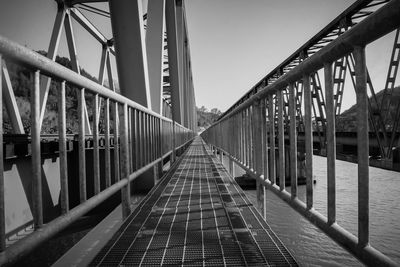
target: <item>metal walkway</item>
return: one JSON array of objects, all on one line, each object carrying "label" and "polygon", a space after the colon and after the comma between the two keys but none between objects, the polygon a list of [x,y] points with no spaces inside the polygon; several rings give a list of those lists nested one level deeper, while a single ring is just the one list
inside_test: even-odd
[{"label": "metal walkway", "polygon": [[155,266],[164,265],[175,266],[179,265],[192,266],[266,266],[270,265],[297,266],[295,260],[247,198],[241,189],[233,180],[222,165],[204,144],[200,137],[197,137],[188,150],[169,173],[149,194],[123,224],[114,236],[92,261],[91,266],[107,266],[111,265],[126,266],[150,265]]}]

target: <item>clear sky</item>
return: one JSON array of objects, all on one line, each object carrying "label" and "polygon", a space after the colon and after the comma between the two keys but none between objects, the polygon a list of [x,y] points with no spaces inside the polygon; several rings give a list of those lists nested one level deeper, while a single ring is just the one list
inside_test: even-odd
[{"label": "clear sky", "polygon": [[[354,2],[354,0],[246,0],[185,0],[186,8],[197,106],[203,105],[209,109],[216,108],[224,111],[263,77]],[[29,47],[35,50],[47,50],[56,11],[56,4],[54,0],[0,0],[0,34]],[[376,89],[381,89],[387,72],[389,56],[384,56],[390,53],[393,34],[368,48],[367,60]],[[74,22],[79,61],[85,69],[94,76],[98,76],[101,46]],[[102,17],[89,15],[107,37],[111,37],[111,29],[109,20]],[[353,88],[345,91],[344,109],[355,103]],[[67,56],[64,37],[60,45],[60,55]]]}]

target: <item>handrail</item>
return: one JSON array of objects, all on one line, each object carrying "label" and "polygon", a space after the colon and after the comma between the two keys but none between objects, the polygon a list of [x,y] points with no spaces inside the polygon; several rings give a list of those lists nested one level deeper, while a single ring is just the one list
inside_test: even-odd
[{"label": "handrail", "polygon": [[[101,203],[119,190],[121,190],[121,202],[124,219],[131,213],[130,204],[130,182],[148,170],[154,167],[154,176],[159,172],[163,159],[168,156],[173,163],[178,150],[185,148],[191,141],[195,135],[193,131],[125,97],[114,92],[43,56],[1,36],[0,37],[0,69],[2,68],[2,58],[14,61],[33,71],[33,81],[31,91],[31,159],[32,173],[30,178],[32,182],[32,209],[35,231],[29,236],[7,247],[5,239],[5,226],[4,161],[3,146],[0,146],[0,266],[11,264],[30,252],[44,241],[50,238],[81,216]],[[60,205],[61,215],[50,222],[43,221],[42,175],[40,121],[39,115],[40,111],[40,75],[50,76],[61,85],[57,93],[58,119],[60,194]],[[78,105],[78,122],[79,130],[77,134],[78,148],[73,152],[78,154],[79,204],[71,209],[69,207],[69,197],[68,182],[69,178],[66,145],[67,140],[66,127],[66,83],[76,86]],[[93,97],[93,120],[92,124],[93,154],[93,162],[88,164],[93,170],[93,175],[87,177],[85,137],[87,137],[86,130],[91,125],[85,125],[86,107],[85,90]],[[104,114],[105,134],[99,135],[99,123],[100,113]],[[90,195],[86,188],[88,179],[93,179],[94,194]],[[104,150],[100,151],[99,142],[101,135],[105,141]],[[104,112],[100,107],[100,99],[104,99]],[[101,160],[100,153],[104,154],[104,166],[100,164]],[[2,95],[1,72],[0,70],[0,99]],[[0,101],[0,117],[2,118],[2,101]],[[0,140],[3,140],[3,132],[0,132]],[[114,145],[109,141],[114,137]],[[100,185],[103,178],[105,186]],[[110,160],[113,153],[114,161]],[[114,170],[112,174],[112,165]]]},{"label": "handrail", "polygon": [[[395,262],[369,244],[369,149],[367,77],[365,54],[366,45],[398,28],[400,24],[400,0],[392,0],[336,39],[278,79],[272,84],[268,85],[235,108],[201,134],[204,140],[214,149],[226,155],[234,162],[254,177],[259,185],[269,189],[293,208],[364,263],[371,266],[396,266]],[[336,223],[336,183],[335,168],[336,152],[335,119],[333,84],[333,62],[353,52],[355,64],[354,75],[356,80],[357,112],[358,218],[358,232],[357,237]],[[326,135],[327,177],[328,181],[327,192],[327,217],[313,210],[313,143],[311,81],[311,74],[324,69],[326,112]],[[297,196],[298,175],[297,170],[298,155],[297,118],[296,113],[297,103],[295,82],[302,82],[304,93],[304,121],[306,196],[305,202],[299,200]],[[285,183],[288,168],[291,181],[290,192],[286,191]],[[284,104],[284,89],[288,92],[288,113]],[[289,135],[289,140],[285,140],[285,127]],[[257,186],[257,199],[261,197]],[[264,209],[266,204],[264,197]]]},{"label": "handrail", "polygon": [[167,121],[172,121],[171,119],[164,117],[137,103],[87,78],[82,76],[75,72],[43,56],[38,53],[27,48],[0,35],[0,55],[1,53],[6,60],[8,58],[18,62],[26,67],[35,70],[40,70],[42,75],[47,75],[59,80],[65,80],[78,87],[87,89],[102,96],[121,103],[126,103],[131,107],[147,113],[151,115]]}]

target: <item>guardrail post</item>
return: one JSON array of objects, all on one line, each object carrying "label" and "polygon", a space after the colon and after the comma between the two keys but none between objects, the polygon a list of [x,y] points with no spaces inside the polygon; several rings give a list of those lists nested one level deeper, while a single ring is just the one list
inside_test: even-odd
[{"label": "guardrail post", "polygon": [[99,118],[98,114],[99,110],[99,98],[98,94],[94,94],[93,105],[93,127],[93,131],[92,129],[93,135],[93,168],[94,190],[94,195],[97,195],[100,191],[100,165],[99,144],[99,137],[98,124]]},{"label": "guardrail post", "polygon": [[275,118],[274,105],[273,96],[271,93],[268,97],[268,105],[269,125],[270,125],[269,130],[270,160],[269,168],[270,172],[269,171],[270,175],[269,178],[272,184],[276,184],[276,164],[275,143]]},{"label": "guardrail post", "polygon": [[298,180],[297,173],[297,144],[296,121],[296,98],[294,85],[292,82],[289,86],[289,107],[290,125],[289,130],[290,130],[289,134],[290,142],[290,166],[291,188],[291,197],[293,198],[297,197],[297,178]]},{"label": "guardrail post", "polygon": [[[268,157],[268,145],[267,134],[268,128],[267,130],[266,115],[266,104],[267,100],[266,98],[262,100],[261,111],[262,131],[262,143],[263,163],[263,167],[264,181],[265,181],[269,178]],[[265,220],[266,218],[267,202],[267,191],[265,186],[263,186],[263,216]]]},{"label": "guardrail post", "polygon": [[328,189],[327,193],[328,195],[327,199],[328,203],[328,224],[333,224],[336,220],[336,204],[335,167],[336,154],[335,121],[335,116],[333,78],[332,63],[326,63],[324,66],[325,88],[326,115],[327,122],[326,125],[327,154],[327,171]]},{"label": "guardrail post", "polygon": [[253,104],[253,116],[252,127],[254,139],[253,138],[254,146],[254,155],[255,159],[254,160],[255,164],[254,168],[257,175],[256,184],[257,196],[257,200],[258,208],[262,208],[261,193],[261,187],[260,178],[259,178],[262,174],[264,167],[263,168],[264,160],[263,154],[264,147],[262,135],[263,135],[263,125],[261,113],[262,113],[262,107],[259,99]]},{"label": "guardrail post", "polygon": [[121,179],[125,179],[128,181],[126,185],[121,188],[122,215],[124,219],[128,217],[131,211],[130,206],[130,193],[129,170],[130,166],[129,161],[129,146],[128,137],[129,133],[128,128],[128,107],[125,102],[121,111],[120,116],[120,123],[121,133],[120,137],[121,141],[121,156],[120,160],[121,164]]},{"label": "guardrail post", "polygon": [[115,182],[119,181],[120,179],[120,173],[119,154],[119,128],[118,109],[118,104],[116,101],[113,105],[113,111],[112,109],[114,119],[113,122],[113,128],[114,148],[114,176]]},{"label": "guardrail post", "polygon": [[355,47],[354,51],[356,83],[357,115],[357,130],[358,176],[358,243],[360,247],[368,246],[369,240],[369,146],[368,123],[368,106],[367,83],[366,58],[365,53],[365,47]]},{"label": "guardrail post", "polygon": [[61,86],[60,90],[58,94],[58,123],[59,145],[60,171],[60,186],[61,188],[60,193],[60,197],[61,213],[64,214],[68,212],[69,208],[68,182],[68,168],[67,164],[66,133],[66,112],[65,89],[65,81],[61,82]]},{"label": "guardrail post", "polygon": [[176,156],[176,135],[175,122],[173,119],[172,124],[172,148],[171,163],[175,162]]},{"label": "guardrail post", "polygon": [[311,112],[312,106],[312,102],[310,84],[310,78],[309,74],[303,75],[304,104],[304,110],[305,114],[304,118],[305,136],[305,141],[306,163],[306,168],[305,172],[306,176],[306,204],[308,209],[311,209],[313,206],[313,148],[312,120],[312,116]]},{"label": "guardrail post", "polygon": [[111,184],[111,166],[110,145],[110,103],[109,98],[106,98],[105,103],[105,134],[104,139],[105,137],[105,186],[106,188],[110,186]]},{"label": "guardrail post", "polygon": [[43,223],[42,191],[41,162],[40,134],[40,71],[35,71],[34,76],[34,85],[31,91],[31,132],[32,164],[32,173],[33,177],[32,182],[32,191],[33,209],[33,213],[35,229],[42,227]]},{"label": "guardrail post", "polygon": [[[5,198],[4,177],[4,162],[3,145],[3,128],[4,127],[0,127],[0,180],[0,251],[4,251],[6,247],[5,236]],[[2,126],[3,124],[3,105],[2,82],[2,56],[0,53],[0,125]]]},{"label": "guardrail post", "polygon": [[282,90],[278,90],[276,93],[277,97],[278,111],[278,139],[279,161],[279,178],[280,184],[279,182],[280,189],[281,191],[285,189],[285,159],[284,128],[283,108],[284,109],[283,103],[283,99]]},{"label": "guardrail post", "polygon": [[80,203],[85,202],[87,198],[86,189],[86,168],[85,145],[85,89],[81,87],[78,91],[78,125],[79,129],[78,138],[78,143],[79,165],[79,185]]}]

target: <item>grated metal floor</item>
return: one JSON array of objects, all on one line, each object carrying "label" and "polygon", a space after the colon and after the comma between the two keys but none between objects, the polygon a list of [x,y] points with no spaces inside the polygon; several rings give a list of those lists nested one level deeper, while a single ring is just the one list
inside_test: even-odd
[{"label": "grated metal floor", "polygon": [[114,236],[93,260],[91,266],[241,266],[297,266],[295,260],[249,201],[241,189],[233,180],[222,165],[212,154],[204,144],[200,137],[197,137],[179,163],[149,194],[127,219],[119,230]]}]

